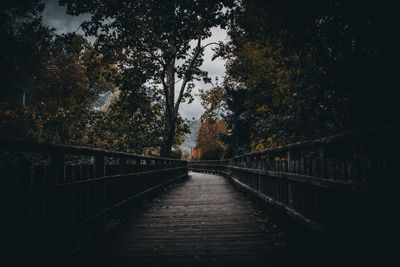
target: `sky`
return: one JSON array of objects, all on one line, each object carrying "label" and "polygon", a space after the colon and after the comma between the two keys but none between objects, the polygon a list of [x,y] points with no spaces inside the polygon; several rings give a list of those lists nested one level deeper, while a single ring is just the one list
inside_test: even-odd
[{"label": "sky", "polygon": [[[83,32],[79,27],[82,21],[89,19],[90,15],[71,16],[66,13],[66,9],[63,7],[58,5],[57,0],[45,0],[46,7],[43,13],[43,19],[44,23],[56,29],[57,34],[77,31],[75,32],[83,34]],[[194,96],[194,100],[191,104],[181,103],[179,112],[183,118],[190,119],[194,118],[198,120],[203,113],[205,111],[201,105],[201,100],[198,94],[200,89],[210,89],[213,85],[195,81],[196,87],[191,91]],[[216,59],[213,61],[211,60],[213,53],[211,44],[210,46],[206,47],[204,55],[204,61],[201,69],[208,72],[209,75],[212,79],[214,84],[217,77],[221,82],[225,73],[225,67],[224,60],[220,58]],[[211,42],[226,41],[227,39],[227,34],[225,30],[218,28],[212,28],[212,36],[202,41],[203,45]],[[179,93],[180,83],[176,83],[176,97]],[[196,42],[193,42],[193,48]]]}]

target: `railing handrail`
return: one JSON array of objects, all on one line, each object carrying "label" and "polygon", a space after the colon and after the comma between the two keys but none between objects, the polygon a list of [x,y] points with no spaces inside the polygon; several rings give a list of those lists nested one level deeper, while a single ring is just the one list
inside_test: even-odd
[{"label": "railing handrail", "polygon": [[368,129],[363,129],[348,131],[344,133],[340,134],[332,135],[327,136],[316,139],[298,142],[293,143],[277,147],[277,148],[262,150],[264,151],[259,151],[251,152],[236,156],[230,159],[240,158],[242,157],[253,156],[259,156],[272,153],[299,150],[307,148],[312,148],[324,146],[334,145],[341,142],[344,142],[358,138],[367,137],[374,135],[384,134],[388,132],[388,128],[381,129],[377,129],[372,128]]},{"label": "railing handrail", "polygon": [[191,161],[188,163],[206,163],[229,162],[229,161],[245,157],[260,156],[268,154],[273,154],[279,152],[284,152],[315,148],[320,147],[325,147],[352,140],[359,138],[364,138],[378,135],[382,134],[386,134],[391,129],[387,128],[379,129],[371,128],[366,129],[362,129],[349,131],[339,134],[326,136],[319,138],[311,140],[297,142],[284,145],[275,148],[267,149],[259,151],[250,152],[235,156],[231,158],[219,160],[207,160]]},{"label": "railing handrail", "polygon": [[177,161],[182,162],[186,160],[183,160],[161,157],[149,156],[143,156],[131,153],[111,151],[99,149],[80,146],[68,145],[45,143],[41,143],[33,141],[29,141],[15,138],[5,137],[0,137],[0,149],[17,151],[24,152],[45,153],[43,154],[59,153],[73,155],[101,156],[107,157],[120,158],[142,159],[155,160],[160,160]]},{"label": "railing handrail", "polygon": [[204,160],[190,161],[190,163],[219,163],[224,162],[228,163],[230,159],[225,159],[221,160]]},{"label": "railing handrail", "polygon": [[[383,128],[381,129],[371,129],[357,130],[306,141],[290,144],[273,149],[248,153],[220,161],[199,161],[189,162],[189,169],[193,171],[218,174],[227,177],[236,186],[256,197],[274,210],[285,214],[311,229],[329,238],[340,236],[352,235],[366,221],[370,221],[369,208],[373,213],[378,211],[374,207],[383,208],[375,203],[388,204],[380,202],[392,186],[395,176],[391,175],[394,168],[394,161],[396,150],[392,148],[396,132],[394,128]],[[348,226],[342,222],[350,222]]]},{"label": "railing handrail", "polygon": [[[54,242],[68,243],[82,234],[86,235],[90,232],[94,235],[102,235],[109,216],[113,217],[129,211],[128,204],[143,199],[173,183],[184,180],[188,175],[188,161],[158,157],[142,156],[129,153],[108,151],[99,149],[85,147],[34,142],[12,138],[0,137],[0,151],[12,153],[3,155],[4,161],[0,166],[3,193],[9,202],[5,214],[6,218],[11,218],[12,225],[9,226],[13,233],[17,233],[22,229],[37,233],[39,237],[51,240],[47,241],[50,245]],[[75,162],[70,160],[70,156],[90,156],[90,161]],[[53,241],[52,237],[58,235],[62,236]],[[21,155],[13,152],[29,153]],[[21,242],[25,241],[25,237],[21,236]],[[36,236],[31,241],[36,242]],[[105,158],[116,159],[111,161]],[[35,153],[32,158],[30,153]]]}]

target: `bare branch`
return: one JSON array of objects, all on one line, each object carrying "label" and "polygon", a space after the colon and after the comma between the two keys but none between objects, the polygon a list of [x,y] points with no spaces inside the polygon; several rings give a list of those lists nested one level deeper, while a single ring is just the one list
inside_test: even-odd
[{"label": "bare branch", "polygon": [[221,43],[216,42],[213,42],[209,43],[203,46],[202,49],[203,49],[210,45],[216,45],[221,46]]},{"label": "bare branch", "polygon": [[181,100],[182,100],[186,85],[189,80],[189,73],[190,71],[193,67],[194,63],[200,54],[201,50],[202,50],[201,43],[201,37],[199,37],[198,40],[195,52],[193,56],[185,73],[185,75],[182,83],[177,101],[175,105],[175,116],[177,116],[179,107]]},{"label": "bare branch", "polygon": [[144,46],[140,45],[141,48],[146,52],[150,54],[153,58],[154,59],[159,62],[162,66],[163,68],[167,66],[169,64],[167,64],[160,59],[160,57],[157,57],[152,51],[148,49]]},{"label": "bare branch", "polygon": [[181,77],[179,80],[175,82],[175,84],[179,83],[182,79]]}]

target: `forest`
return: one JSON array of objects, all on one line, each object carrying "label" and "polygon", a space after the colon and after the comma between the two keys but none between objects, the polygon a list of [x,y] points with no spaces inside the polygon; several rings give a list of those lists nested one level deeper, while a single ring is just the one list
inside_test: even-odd
[{"label": "forest", "polygon": [[213,43],[214,58],[224,58],[226,70],[224,79],[209,90],[201,90],[200,96],[204,110],[196,146],[191,155],[192,159],[215,159],[228,158],[248,152],[269,149],[285,144],[347,131],[354,129],[394,127],[396,101],[393,80],[395,68],[390,68],[393,58],[394,49],[391,7],[377,1],[351,1],[329,0],[319,1],[261,0],[139,1],[59,0],[70,15],[90,14],[89,19],[81,25],[84,34],[74,32],[60,34],[43,22],[44,1],[11,1],[7,0],[0,3],[1,75],[0,114],[0,135],[39,142],[75,145],[147,155],[179,158],[183,156],[179,148],[189,130],[188,121],[179,114],[180,104],[193,102],[195,81],[211,82],[209,75],[202,68],[205,46],[204,39],[211,36],[211,30],[216,27],[226,30],[229,37],[226,42]]}]

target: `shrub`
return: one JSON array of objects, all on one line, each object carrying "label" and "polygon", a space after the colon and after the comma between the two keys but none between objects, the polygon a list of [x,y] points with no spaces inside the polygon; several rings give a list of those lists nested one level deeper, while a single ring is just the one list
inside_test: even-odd
[{"label": "shrub", "polygon": [[223,158],[224,152],[224,148],[222,145],[218,144],[215,144],[205,150],[201,155],[200,160],[219,160]]}]

